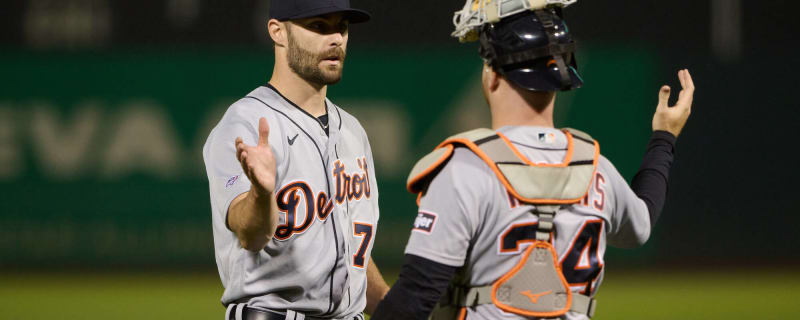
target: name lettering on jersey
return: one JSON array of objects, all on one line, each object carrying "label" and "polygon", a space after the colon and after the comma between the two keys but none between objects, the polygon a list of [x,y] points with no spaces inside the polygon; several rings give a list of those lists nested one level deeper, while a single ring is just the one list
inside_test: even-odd
[{"label": "name lettering on jersey", "polygon": [[605,205],[605,192],[606,180],[603,174],[599,172],[595,172],[595,180],[593,186],[588,194],[584,197],[580,203],[585,207],[594,208],[595,210],[602,211]]},{"label": "name lettering on jersey", "polygon": [[302,233],[310,227],[316,219],[324,222],[334,209],[334,199],[339,205],[345,201],[357,201],[363,198],[370,198],[371,192],[369,172],[366,158],[362,157],[356,160],[360,171],[349,174],[345,172],[345,167],[340,160],[336,160],[333,171],[336,185],[336,192],[333,200],[326,192],[319,192],[315,200],[314,193],[306,182],[298,181],[288,184],[281,188],[276,195],[277,208],[285,214],[285,222],[277,227],[273,238],[280,240],[286,240],[297,234]]},{"label": "name lettering on jersey", "polygon": [[328,195],[323,192],[319,193],[315,201],[313,192],[307,183],[303,181],[297,181],[286,185],[276,194],[276,201],[278,209],[285,214],[285,218],[284,223],[279,225],[275,230],[274,238],[278,240],[286,240],[296,234],[300,234],[309,228],[315,219],[315,216],[322,221],[326,220],[333,208],[333,203],[328,199]]},{"label": "name lettering on jersey", "polygon": [[320,221],[325,221],[330,213],[332,212],[333,208],[333,202],[328,199],[328,195],[323,192],[319,192],[317,199],[317,210],[318,214],[317,216]]},{"label": "name lettering on jersey", "polygon": [[419,211],[413,226],[412,231],[419,231],[425,233],[431,233],[435,225],[437,216],[434,212]]},{"label": "name lettering on jersey", "polygon": [[336,189],[335,198],[337,204],[341,204],[345,201],[361,200],[362,197],[370,199],[371,191],[368,166],[366,158],[361,158],[357,159],[358,168],[362,171],[349,174],[345,172],[346,169],[340,160],[336,160],[334,166],[332,174],[335,180]]}]

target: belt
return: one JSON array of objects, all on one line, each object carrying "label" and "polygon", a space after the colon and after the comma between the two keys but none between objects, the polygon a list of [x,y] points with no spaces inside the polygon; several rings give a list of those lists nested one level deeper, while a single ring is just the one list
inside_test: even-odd
[{"label": "belt", "polygon": [[[251,308],[244,306],[242,314],[242,320],[287,320],[287,316],[285,314],[275,313]],[[296,318],[296,314],[292,317],[292,318]],[[289,320],[295,320],[291,319]]]},{"label": "belt", "polygon": [[[290,310],[274,311],[262,310],[249,307],[243,304],[230,304],[226,313],[226,320],[336,320],[332,318],[322,318],[307,316],[305,314]],[[359,314],[351,318],[347,318],[346,320],[364,320],[363,314]]]}]

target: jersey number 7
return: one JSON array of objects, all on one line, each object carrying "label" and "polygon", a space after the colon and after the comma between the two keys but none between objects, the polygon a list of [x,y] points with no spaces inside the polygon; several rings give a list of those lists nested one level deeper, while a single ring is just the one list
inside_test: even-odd
[{"label": "jersey number 7", "polygon": [[353,229],[353,237],[362,237],[360,246],[356,253],[353,256],[353,266],[360,268],[364,268],[366,264],[367,260],[366,254],[368,246],[372,237],[373,231],[373,226],[370,224],[362,223],[358,222],[354,222]]}]

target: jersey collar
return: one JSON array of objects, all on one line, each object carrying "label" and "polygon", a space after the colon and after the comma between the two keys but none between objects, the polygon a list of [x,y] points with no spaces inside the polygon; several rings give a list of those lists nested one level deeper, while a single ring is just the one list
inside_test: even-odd
[{"label": "jersey collar", "polygon": [[[326,111],[327,116],[328,114],[328,127],[326,128],[322,122],[316,117],[315,117],[297,105],[292,101],[286,97],[276,88],[267,82],[264,86],[274,92],[278,95],[289,104],[298,110],[302,113],[310,118],[315,122],[329,135],[330,127],[334,124],[332,115],[331,111],[332,107],[332,103],[325,97]],[[341,126],[341,118],[337,113],[338,119],[338,130]]]}]

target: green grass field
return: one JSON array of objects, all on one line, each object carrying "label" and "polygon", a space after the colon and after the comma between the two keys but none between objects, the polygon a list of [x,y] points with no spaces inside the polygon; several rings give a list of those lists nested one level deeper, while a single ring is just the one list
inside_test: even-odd
[{"label": "green grass field", "polygon": [[[222,289],[215,273],[176,273],[165,274],[59,274],[37,273],[3,273],[0,277],[0,320],[30,319],[199,319],[222,320],[224,310],[219,302]],[[602,320],[617,319],[797,319],[800,284],[800,271],[782,270],[761,270],[719,271],[707,270],[695,273],[654,271],[638,271],[634,273],[609,272],[597,296],[599,302],[596,319]]]}]

